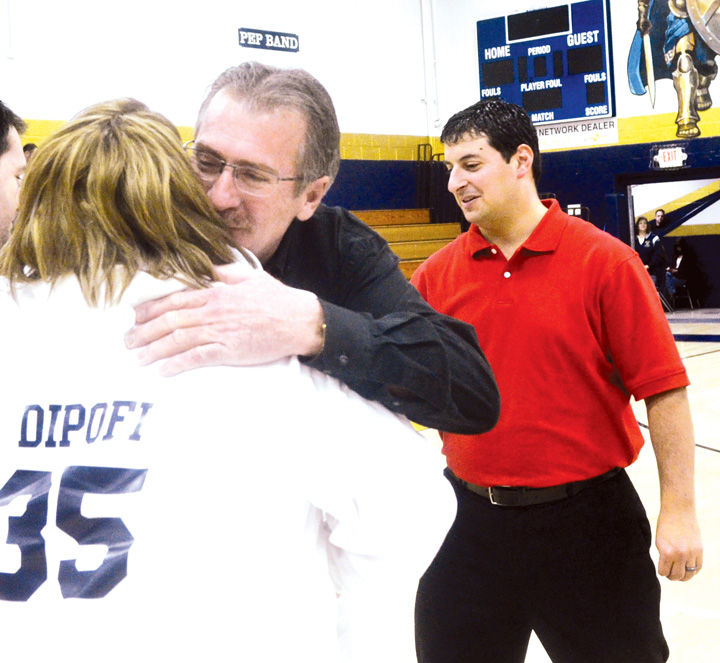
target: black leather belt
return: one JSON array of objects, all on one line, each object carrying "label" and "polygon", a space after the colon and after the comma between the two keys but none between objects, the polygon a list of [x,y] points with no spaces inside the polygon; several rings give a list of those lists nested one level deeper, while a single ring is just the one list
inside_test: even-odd
[{"label": "black leather belt", "polygon": [[445,473],[452,479],[467,489],[485,498],[495,505],[512,507],[536,505],[561,500],[572,496],[589,487],[605,481],[621,472],[622,468],[616,467],[601,475],[584,480],[540,488],[505,486],[481,486],[467,482],[459,478],[448,468]]}]

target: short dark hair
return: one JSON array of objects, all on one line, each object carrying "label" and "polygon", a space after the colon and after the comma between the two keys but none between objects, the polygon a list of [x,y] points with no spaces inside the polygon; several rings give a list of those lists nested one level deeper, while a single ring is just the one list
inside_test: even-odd
[{"label": "short dark hair", "polygon": [[499,152],[508,163],[520,144],[526,144],[531,148],[534,156],[532,170],[534,181],[537,186],[541,175],[541,161],[536,131],[526,111],[520,106],[498,99],[488,99],[476,103],[452,116],[445,125],[441,134],[441,141],[446,144],[455,144],[467,136],[472,137],[485,136],[490,146]]},{"label": "short dark hair", "polygon": [[30,142],[23,145],[23,151],[27,153],[27,152],[31,152],[38,148],[37,147],[37,146],[34,142]]},{"label": "short dark hair", "polygon": [[0,155],[2,155],[9,149],[8,136],[11,127],[15,128],[19,134],[25,133],[26,125],[24,121],[4,104],[1,100],[0,102]]}]

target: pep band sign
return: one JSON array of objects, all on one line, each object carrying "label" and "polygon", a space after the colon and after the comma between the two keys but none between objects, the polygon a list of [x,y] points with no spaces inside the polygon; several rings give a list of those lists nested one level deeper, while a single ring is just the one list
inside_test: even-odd
[{"label": "pep band sign", "polygon": [[296,52],[299,50],[299,39],[297,35],[286,33],[273,32],[247,28],[239,28],[239,46],[269,50]]}]

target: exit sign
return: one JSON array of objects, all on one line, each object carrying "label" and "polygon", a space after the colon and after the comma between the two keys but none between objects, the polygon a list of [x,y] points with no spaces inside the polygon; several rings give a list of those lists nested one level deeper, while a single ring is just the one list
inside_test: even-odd
[{"label": "exit sign", "polygon": [[687,154],[682,146],[671,146],[673,147],[659,148],[658,147],[657,152],[653,157],[653,167],[657,169],[670,168],[679,168],[683,167],[687,158]]}]

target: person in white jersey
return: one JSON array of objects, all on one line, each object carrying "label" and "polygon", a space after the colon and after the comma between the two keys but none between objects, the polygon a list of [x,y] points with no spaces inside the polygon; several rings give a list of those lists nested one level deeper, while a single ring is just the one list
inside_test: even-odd
[{"label": "person in white jersey", "polygon": [[27,170],[16,223],[0,258],[0,348],[5,394],[0,401],[0,622],[6,660],[128,661],[379,662],[414,661],[413,608],[417,581],[438,548],[454,516],[454,500],[443,479],[441,454],[404,420],[293,358],[256,367],[199,369],[173,378],[161,377],[155,367],[142,367],[123,342],[123,332],[133,324],[135,304],[188,287],[228,287],[214,280],[213,266],[234,261],[239,276],[260,266],[248,251],[231,249],[229,235],[197,182],[173,124],[135,100],[116,100],[85,110],[40,146]]}]

